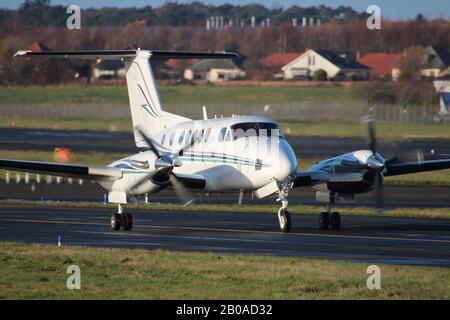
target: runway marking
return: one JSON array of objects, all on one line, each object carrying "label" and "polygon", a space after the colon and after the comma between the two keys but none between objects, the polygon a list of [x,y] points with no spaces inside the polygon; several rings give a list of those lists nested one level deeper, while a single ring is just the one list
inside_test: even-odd
[{"label": "runway marking", "polygon": [[[151,226],[141,225],[135,225],[135,227],[139,227],[153,229],[167,229],[186,230],[207,231],[232,232],[262,234],[280,235],[287,236],[304,236],[328,238],[368,239],[375,240],[388,240],[401,241],[420,242],[443,243],[450,243],[450,240],[436,239],[420,239],[408,238],[386,237],[367,236],[355,235],[329,234],[307,233],[298,233],[292,232],[287,234],[283,234],[279,232],[271,231],[264,231],[246,230],[232,229],[214,228],[194,227],[172,226],[161,226],[155,225]],[[0,221],[12,222],[52,224],[60,224],[83,225],[91,225],[104,226],[107,224],[97,223],[92,223],[73,221],[75,222],[63,221],[33,220],[29,219],[25,220],[17,219],[1,219]]]},{"label": "runway marking", "polygon": [[[182,239],[203,240],[224,241],[247,242],[266,243],[285,244],[290,242],[282,241],[260,240],[261,239],[256,240],[239,238],[229,238],[207,237],[203,237],[185,236],[163,235],[144,234],[132,233],[120,233],[127,236],[155,237],[162,237]],[[106,232],[84,231],[76,231],[74,232],[83,233],[96,234],[113,235],[117,235],[118,233],[110,232]]]}]

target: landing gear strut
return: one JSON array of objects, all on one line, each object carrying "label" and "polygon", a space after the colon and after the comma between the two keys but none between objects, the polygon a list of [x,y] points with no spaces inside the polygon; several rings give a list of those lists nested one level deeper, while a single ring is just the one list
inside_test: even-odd
[{"label": "landing gear strut", "polygon": [[111,215],[111,228],[114,232],[119,230],[122,225],[123,229],[123,230],[128,231],[132,229],[133,221],[133,219],[132,214],[123,212],[123,208],[121,204],[119,204],[118,207],[118,212]]},{"label": "landing gear strut", "polygon": [[340,212],[332,212],[331,208],[331,204],[327,203],[327,211],[324,211],[320,213],[319,218],[319,228],[323,230],[325,230],[331,227],[331,229],[336,230],[340,229],[341,225],[341,217],[339,213]]},{"label": "landing gear strut", "polygon": [[287,211],[288,201],[288,194],[290,190],[292,187],[292,181],[282,181],[279,185],[279,197],[276,201],[281,201],[282,206],[281,207],[278,211],[278,217],[280,229],[281,232],[286,233],[290,232],[291,226],[291,216],[288,210]]}]

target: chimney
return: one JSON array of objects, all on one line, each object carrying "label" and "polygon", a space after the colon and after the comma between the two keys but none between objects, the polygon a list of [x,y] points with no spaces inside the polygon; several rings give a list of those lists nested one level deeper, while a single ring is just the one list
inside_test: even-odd
[{"label": "chimney", "polygon": [[302,19],[302,27],[306,27],[307,25],[307,19],[308,18],[304,17]]}]

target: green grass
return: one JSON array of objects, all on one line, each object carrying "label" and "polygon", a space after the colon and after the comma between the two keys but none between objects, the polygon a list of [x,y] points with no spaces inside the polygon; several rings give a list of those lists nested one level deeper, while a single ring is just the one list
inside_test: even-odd
[{"label": "green grass", "polygon": [[[319,122],[285,121],[279,121],[282,128],[287,135],[296,136],[323,136],[332,138],[335,137],[367,137],[366,128],[360,123]],[[450,134],[449,126],[444,124],[425,124],[403,123],[389,123],[377,122],[376,127],[376,131],[378,139],[400,139],[415,138],[438,139],[450,139]]]},{"label": "green grass", "polygon": [[[160,203],[153,203],[149,204],[128,204],[126,208],[153,211],[151,210],[160,211],[180,210],[187,213],[194,212],[220,212],[243,213],[273,213],[278,211],[280,205],[270,205],[266,204],[262,205],[248,204],[244,205],[230,204],[194,204],[184,208],[181,204]],[[415,218],[446,219],[450,219],[450,208],[428,208],[425,210],[421,208],[397,208],[393,209],[386,209],[381,216],[388,217]],[[106,207],[111,209],[116,208],[116,205],[110,204],[105,205],[99,202],[81,202],[59,201],[48,201],[44,202],[24,200],[0,200],[0,206],[33,206],[56,207],[102,208]],[[348,207],[339,205],[340,211],[344,216],[369,216],[376,217],[381,215],[374,212],[374,208],[364,207]],[[289,208],[290,213],[296,215],[310,215],[317,212],[317,206],[305,205],[290,205]]]},{"label": "green grass", "polygon": [[[0,243],[0,299],[118,299],[201,299],[450,299],[450,268],[381,265],[381,290],[369,290],[366,285],[368,264],[337,262],[332,261],[295,258],[223,255],[210,253],[186,253],[161,250],[83,248],[79,247],[61,247],[46,245],[15,243]],[[66,289],[67,267],[75,264],[81,268],[81,290],[70,290]]]},{"label": "green grass", "polygon": [[[205,85],[190,86],[185,84],[177,86],[160,86],[161,100],[168,106],[188,104],[201,106],[206,105],[224,104],[231,105],[257,105],[287,103],[303,101],[330,104],[342,103],[356,105],[360,99],[355,89],[347,88],[324,87],[306,88],[284,87],[228,87]],[[22,86],[0,87],[0,103],[6,105],[17,104],[47,104],[51,105],[72,104],[100,104],[129,106],[128,95],[126,85],[121,86],[75,86],[71,85],[57,86]]]},{"label": "green grass", "polygon": [[[263,114],[264,105],[270,105],[272,110],[266,116],[279,120],[287,135],[345,137],[359,137],[367,135],[359,121],[360,109],[364,104],[356,88],[322,87],[297,88],[293,87],[233,87],[202,85],[193,86],[181,85],[179,86],[161,86],[160,90],[163,103],[168,111],[197,119],[201,117],[201,106],[206,105],[210,116],[223,114],[227,116],[234,113],[243,114]],[[27,86],[0,87],[0,127],[43,128],[77,130],[81,129],[123,131],[131,132],[132,127],[129,117],[109,119],[95,119],[84,116],[88,108],[123,108],[127,113],[129,103],[126,86],[85,86],[65,85],[63,86]],[[377,132],[380,139],[427,138],[449,139],[450,135],[447,125],[398,123],[379,123]],[[25,116],[10,117],[2,116],[2,108],[9,111],[3,114],[14,114],[15,106],[28,107],[39,106],[43,108],[39,113],[39,117]],[[69,106],[80,110],[78,118],[65,118],[61,114],[59,119],[51,116],[59,106]],[[71,114],[78,114],[71,109]],[[102,111],[95,113],[105,115]]]}]

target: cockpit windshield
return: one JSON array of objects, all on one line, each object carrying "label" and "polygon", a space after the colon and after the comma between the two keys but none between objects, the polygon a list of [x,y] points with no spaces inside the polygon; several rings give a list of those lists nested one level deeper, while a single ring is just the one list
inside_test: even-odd
[{"label": "cockpit windshield", "polygon": [[258,136],[275,137],[284,138],[283,134],[282,134],[281,130],[277,124],[269,122],[246,122],[244,123],[239,123],[232,126],[231,127],[233,134],[234,140],[243,137]]}]

